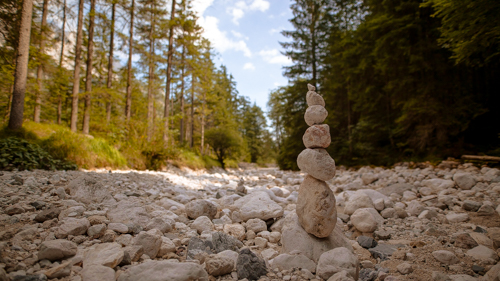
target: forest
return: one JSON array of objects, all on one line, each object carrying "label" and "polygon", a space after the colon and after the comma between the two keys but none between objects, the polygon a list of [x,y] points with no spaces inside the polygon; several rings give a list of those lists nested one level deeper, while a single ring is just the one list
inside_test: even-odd
[{"label": "forest", "polygon": [[[296,158],[303,149],[302,136],[307,127],[303,119],[306,106],[307,83],[313,84],[325,100],[332,141],[328,151],[339,164],[348,166],[365,165],[391,165],[400,161],[434,161],[469,154],[500,156],[500,4],[498,0],[291,0],[292,29],[281,32],[288,39],[281,43],[284,53],[293,63],[282,68],[289,84],[270,91],[267,113],[237,92],[235,79],[224,65],[216,66],[210,41],[204,38],[191,0],[0,0],[0,121],[2,125],[0,148],[5,149],[21,143],[6,139],[24,129],[21,135],[58,159],[70,159],[83,168],[106,166],[158,169],[168,160],[202,161],[194,167],[235,166],[242,161],[263,164],[275,162],[283,169],[297,169]],[[84,162],[97,157],[77,154],[86,149],[100,151],[116,160]],[[0,160],[0,169],[8,163]]]},{"label": "forest", "polygon": [[329,124],[332,142],[327,151],[341,165],[390,165],[400,161],[437,161],[466,154],[483,154],[500,156],[500,16],[500,2],[495,0],[319,0],[295,0],[291,6],[293,30],[281,31],[289,40],[281,43],[285,53],[294,63],[283,69],[290,83],[271,92],[268,106],[279,149],[277,161],[281,169],[297,169],[296,157],[304,148],[301,139],[307,126],[303,120],[306,104],[307,83],[313,84],[324,98],[329,115],[324,123]]},{"label": "forest", "polygon": [[[263,154],[263,150],[274,151],[271,136],[267,129],[264,112],[247,97],[239,95],[234,79],[224,65],[217,67],[214,62],[214,52],[208,40],[204,38],[190,0],[89,0],[68,1],[64,0],[3,0],[0,12],[0,109],[2,122],[13,130],[25,127],[37,131],[51,130],[58,133],[43,141],[36,141],[49,152],[65,151],[59,158],[69,158],[86,167],[99,166],[124,166],[123,159],[106,163],[89,163],[75,156],[76,151],[109,143],[109,150],[117,149],[124,157],[128,167],[140,169],[161,167],[164,161],[179,158],[202,158],[201,167],[215,164],[236,166],[238,161],[265,163],[274,161],[272,152]],[[24,55],[21,42],[28,39],[29,57],[25,71],[26,80],[22,100],[16,100],[18,66],[24,65],[18,59]],[[77,144],[70,148],[65,143],[79,141],[76,133],[99,138],[100,144]],[[23,27],[23,19],[28,16],[31,29]]]}]

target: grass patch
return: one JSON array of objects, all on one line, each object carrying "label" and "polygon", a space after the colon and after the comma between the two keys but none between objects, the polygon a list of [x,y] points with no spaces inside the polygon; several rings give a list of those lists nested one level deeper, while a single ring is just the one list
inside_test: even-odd
[{"label": "grass patch", "polygon": [[4,138],[14,136],[40,146],[43,149],[53,158],[61,160],[68,160],[77,164],[78,166],[86,169],[103,167],[118,168],[126,168],[127,161],[116,148],[108,144],[107,140],[100,138],[94,138],[81,134],[71,132],[68,128],[58,125],[29,122],[25,122],[21,131],[13,132],[4,127],[0,134],[0,138]]}]

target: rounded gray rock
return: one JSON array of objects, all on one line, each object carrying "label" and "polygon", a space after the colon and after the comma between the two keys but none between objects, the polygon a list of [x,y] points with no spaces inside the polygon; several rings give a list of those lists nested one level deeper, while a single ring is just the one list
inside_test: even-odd
[{"label": "rounded gray rock", "polygon": [[39,249],[38,256],[39,260],[48,259],[46,260],[54,261],[73,256],[77,253],[77,244],[74,243],[65,239],[55,239],[57,240],[46,241],[42,242]]},{"label": "rounded gray rock", "polygon": [[330,145],[331,141],[329,126],[326,123],[321,125],[314,125],[308,128],[304,134],[302,139],[304,144],[307,148],[326,148]]},{"label": "rounded gray rock", "polygon": [[326,118],[328,116],[328,112],[327,111],[323,106],[319,105],[312,105],[307,108],[305,113],[304,118],[307,124],[310,126],[317,124],[321,124]]},{"label": "rounded gray rock", "polygon": [[189,218],[194,219],[195,219],[201,216],[206,216],[211,219],[214,219],[217,212],[217,206],[212,202],[208,200],[200,199],[196,200],[195,200],[188,202],[185,206],[186,212]]},{"label": "rounded gray rock", "polygon": [[335,161],[328,153],[325,149],[309,149],[309,148],[302,151],[297,158],[297,162],[298,166],[302,171],[307,173],[313,177],[320,180],[327,181],[331,179],[335,176]]},{"label": "rounded gray rock", "polygon": [[332,191],[324,181],[316,179],[308,174],[300,186],[296,210],[300,223],[307,232],[319,238],[328,237],[335,227],[337,220],[336,202],[335,197]]},{"label": "rounded gray rock", "polygon": [[306,97],[306,99],[308,106],[319,105],[324,107],[325,106],[325,102],[321,95],[320,95],[313,91],[308,91]]}]

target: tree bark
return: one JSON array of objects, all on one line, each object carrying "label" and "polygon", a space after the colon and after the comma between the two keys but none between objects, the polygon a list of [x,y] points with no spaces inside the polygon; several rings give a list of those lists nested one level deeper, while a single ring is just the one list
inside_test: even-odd
[{"label": "tree bark", "polygon": [[[64,55],[65,35],[66,12],[66,0],[64,0],[63,5],[63,19],[61,33],[62,31],[61,40],[61,47],[59,63],[59,70],[62,70],[62,66]],[[57,117],[57,124],[61,125],[62,121],[62,97],[61,93],[58,94],[60,94],[58,98]]]},{"label": "tree bark", "polygon": [[[35,94],[35,101],[34,116],[33,118],[34,122],[38,123],[40,122],[41,104],[42,78],[43,74],[43,67],[41,61],[37,68],[37,84],[38,88]],[[39,52],[42,56],[45,46],[44,29],[47,23],[47,14],[48,0],[44,0],[43,2],[42,15],[42,19],[40,29],[40,37]]]},{"label": "tree bark", "polygon": [[153,35],[155,24],[154,4],[152,2],[151,7],[151,29],[149,33],[150,46],[149,53],[149,70],[148,75],[149,73],[148,82],[148,103],[147,120],[148,124],[147,139],[148,142],[151,142],[152,137],[153,133],[154,119],[154,114],[153,109],[154,111],[153,94],[153,86],[154,64],[153,56],[154,54],[154,39]]},{"label": "tree bark", "polygon": [[195,79],[194,74],[192,74],[192,78],[191,97],[191,121],[190,119],[191,123],[190,144],[190,148],[193,148],[194,146],[194,105],[195,83]]},{"label": "tree bark", "polygon": [[81,48],[83,39],[83,18],[84,0],[79,0],[78,24],[77,27],[77,34],[75,50],[75,55],[74,76],[73,80],[72,101],[71,120],[70,125],[71,131],[76,132],[77,130],[78,108],[79,91],[80,75]]},{"label": "tree bark", "polygon": [[130,12],[130,30],[129,35],[130,33],[129,42],[129,50],[128,67],[127,78],[126,99],[126,103],[125,110],[126,120],[129,121],[131,116],[131,97],[132,87],[131,83],[132,77],[132,62],[133,46],[133,42],[134,20],[134,8],[135,0],[132,0]]},{"label": "tree bark", "polygon": [[33,4],[33,0],[24,0],[23,2],[19,35],[18,47],[16,61],[16,65],[14,79],[14,86],[12,96],[12,100],[11,109],[8,127],[12,130],[17,130],[22,129],[24,109],[24,102],[27,80],[30,37]]},{"label": "tree bark", "polygon": [[164,130],[163,139],[166,146],[168,142],[168,138],[169,124],[168,122],[169,110],[170,89],[171,79],[172,58],[173,54],[173,29],[174,27],[173,22],[175,18],[175,0],[172,0],[171,13],[170,25],[169,30],[169,42],[168,51],[166,76],[165,96],[164,119],[165,117],[164,126]]},{"label": "tree bark", "polygon": [[94,43],[93,41],[95,20],[95,4],[96,0],[91,0],[91,6],[89,14],[89,26],[88,41],[87,64],[86,76],[85,93],[86,91],[85,98],[84,116],[83,125],[83,134],[89,134],[91,103],[92,79],[93,59]]},{"label": "tree bark", "polygon": [[200,143],[201,149],[201,154],[204,155],[204,140],[205,114],[205,110],[206,94],[204,91],[203,94],[202,106],[201,123],[201,145]]},{"label": "tree bark", "polygon": [[180,102],[180,111],[181,115],[180,124],[180,144],[182,145],[184,141],[184,94],[185,80],[184,82],[185,76],[185,47],[184,45],[182,49],[181,62],[182,66],[181,73],[181,81]]},{"label": "tree bark", "polygon": [[[112,11],[110,40],[108,70],[107,83],[107,87],[109,91],[112,87],[113,69],[113,57],[114,41],[114,37],[115,15],[115,8],[116,4],[113,0],[112,7]],[[108,94],[108,100],[106,104],[106,119],[108,124],[109,124],[111,116],[111,97],[109,93]]]}]

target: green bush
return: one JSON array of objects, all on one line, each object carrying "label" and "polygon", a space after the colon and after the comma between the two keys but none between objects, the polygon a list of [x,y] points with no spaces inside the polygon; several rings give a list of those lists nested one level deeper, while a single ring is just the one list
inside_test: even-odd
[{"label": "green bush", "polygon": [[177,159],[179,155],[179,151],[174,149],[166,148],[168,149],[155,147],[156,148],[150,148],[142,151],[142,153],[146,158],[146,168],[150,170],[159,170],[166,165],[167,160],[172,160]]},{"label": "green bush", "polygon": [[77,169],[77,165],[69,162],[55,159],[37,144],[34,144],[22,139],[14,137],[10,137],[8,138],[0,139],[0,169],[10,170],[15,169],[21,170],[42,169],[52,170],[56,169],[69,170],[73,170]]}]

